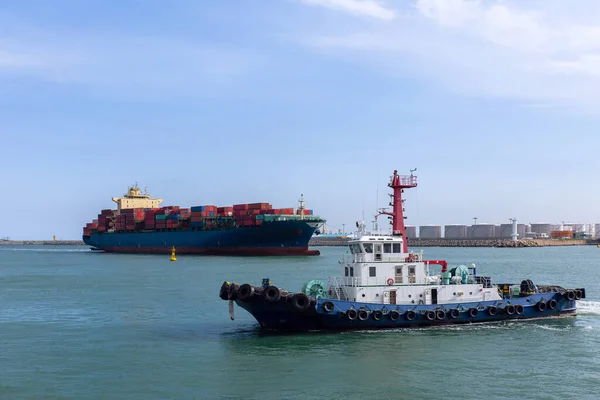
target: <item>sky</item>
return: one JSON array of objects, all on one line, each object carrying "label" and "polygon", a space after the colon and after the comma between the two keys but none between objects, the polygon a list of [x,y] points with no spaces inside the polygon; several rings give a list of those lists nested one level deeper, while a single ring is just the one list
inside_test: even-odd
[{"label": "sky", "polygon": [[79,239],[84,224],[95,218],[101,209],[116,207],[110,198],[121,195],[135,182],[166,205],[223,205],[268,201],[275,207],[296,206],[301,193],[313,212],[327,219],[327,229],[349,229],[359,220],[372,221],[376,208],[388,205],[388,180],[394,169],[405,175],[416,167],[419,187],[405,191],[407,225],[477,223],[540,222],[600,222],[598,163],[600,108],[600,3],[596,0],[281,0],[130,1],[100,0],[51,2],[5,0],[0,3],[0,141],[2,147],[0,189],[0,236],[15,239]]}]

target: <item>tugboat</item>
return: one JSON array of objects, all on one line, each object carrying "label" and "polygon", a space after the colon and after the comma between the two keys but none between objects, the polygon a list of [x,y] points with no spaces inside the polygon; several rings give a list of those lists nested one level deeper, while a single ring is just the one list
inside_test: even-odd
[{"label": "tugboat", "polygon": [[356,223],[360,234],[348,243],[349,252],[340,263],[342,277],[330,277],[327,287],[321,280],[312,280],[305,284],[301,292],[293,293],[273,285],[266,277],[260,286],[224,281],[218,297],[229,302],[230,315],[233,320],[233,303],[248,311],[264,329],[290,331],[371,329],[384,328],[412,328],[443,325],[487,322],[576,315],[576,301],[585,297],[585,288],[566,289],[555,285],[536,285],[529,279],[516,283],[494,283],[490,277],[478,275],[476,266],[459,265],[450,269],[446,260],[425,260],[422,252],[409,252],[404,223],[402,192],[417,186],[417,176],[400,176],[395,169],[388,185],[392,190],[392,211],[379,210],[379,215],[386,215],[391,219],[392,233],[367,233],[362,223]]}]

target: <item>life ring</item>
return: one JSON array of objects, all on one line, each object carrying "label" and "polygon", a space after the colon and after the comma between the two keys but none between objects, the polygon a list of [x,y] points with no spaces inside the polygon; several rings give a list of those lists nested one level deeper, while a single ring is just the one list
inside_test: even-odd
[{"label": "life ring", "polygon": [[478,314],[478,309],[473,307],[469,309],[469,315],[473,318],[475,318]]},{"label": "life ring", "polygon": [[513,305],[509,304],[508,304],[505,309],[506,313],[509,315],[513,315],[515,311],[515,307]]},{"label": "life ring", "polygon": [[519,315],[523,314],[524,310],[523,306],[521,304],[517,304],[516,306],[515,304],[515,310],[518,315]]},{"label": "life ring", "polygon": [[416,316],[416,313],[412,310],[408,310],[405,314],[405,318],[410,321],[414,320]]},{"label": "life ring", "polygon": [[358,312],[358,318],[362,321],[368,320],[369,312],[363,309]]},{"label": "life ring", "polygon": [[388,278],[386,282],[388,286],[390,286],[394,284],[394,279],[392,278]]},{"label": "life ring", "polygon": [[444,320],[446,317],[446,313],[445,311],[440,309],[436,311],[436,318],[439,320]]},{"label": "life ring", "polygon": [[426,318],[431,321],[435,319],[436,317],[436,312],[433,310],[428,310],[426,313]]},{"label": "life ring", "polygon": [[557,305],[557,301],[555,299],[551,299],[548,303],[549,308],[552,310],[554,310],[555,309]]},{"label": "life ring", "polygon": [[497,313],[497,307],[493,306],[489,306],[487,310],[489,315],[491,316],[495,316]]},{"label": "life ring", "polygon": [[334,309],[334,304],[330,301],[326,301],[323,305],[323,309],[328,313],[333,311]]},{"label": "life ring", "polygon": [[396,321],[399,318],[400,314],[397,310],[392,310],[389,314],[389,316],[392,321]]},{"label": "life ring", "polygon": [[348,309],[346,312],[347,317],[351,320],[355,320],[357,318],[358,314],[355,309]]},{"label": "life ring", "polygon": [[278,287],[274,286],[270,286],[265,289],[264,293],[264,297],[266,301],[270,303],[274,303],[278,301],[281,297],[281,293]]},{"label": "life ring", "polygon": [[381,319],[383,315],[382,311],[378,310],[377,310],[372,313],[373,319],[377,321],[381,320]]},{"label": "life ring", "polygon": [[459,310],[455,308],[453,309],[451,309],[449,313],[451,318],[454,319],[458,318],[460,314]]},{"label": "life ring", "polygon": [[536,305],[536,309],[541,312],[545,311],[547,306],[545,302],[543,301],[539,301]]}]

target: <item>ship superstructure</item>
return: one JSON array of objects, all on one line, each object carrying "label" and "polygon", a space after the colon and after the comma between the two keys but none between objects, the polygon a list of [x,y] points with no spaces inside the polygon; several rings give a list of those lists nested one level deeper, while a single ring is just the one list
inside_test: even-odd
[{"label": "ship superstructure", "polygon": [[117,205],[117,211],[119,212],[125,209],[153,209],[158,208],[163,201],[163,199],[157,198],[153,198],[145,191],[143,194],[137,184],[129,186],[127,192],[121,197],[113,197],[112,199]]}]

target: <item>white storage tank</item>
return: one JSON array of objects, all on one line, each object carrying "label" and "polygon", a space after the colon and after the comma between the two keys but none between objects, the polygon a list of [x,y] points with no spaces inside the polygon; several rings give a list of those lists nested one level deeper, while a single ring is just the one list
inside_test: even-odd
[{"label": "white storage tank", "polygon": [[[495,238],[511,238],[512,232],[512,224],[502,224],[495,227]],[[524,224],[517,224],[517,229],[518,239],[524,239],[526,236],[528,225]]]},{"label": "white storage tank", "polygon": [[549,223],[532,223],[531,226],[531,232],[541,234],[545,234],[549,237],[553,229],[553,225]]},{"label": "white storage tank", "polygon": [[413,239],[417,237],[417,230],[416,226],[406,226],[406,232],[407,238],[411,238]]},{"label": "white storage tank", "polygon": [[495,224],[485,224],[481,224],[473,225],[468,228],[468,237],[474,239],[493,239],[495,235]]},{"label": "white storage tank", "polygon": [[425,226],[420,226],[419,229],[419,238],[422,239],[440,239],[442,236],[442,229],[441,225],[427,225]]},{"label": "white storage tank", "polygon": [[576,233],[586,233],[587,229],[586,224],[574,223],[568,224],[568,226],[571,227],[571,230]]},{"label": "white storage tank", "polygon": [[467,238],[467,225],[458,225],[454,224],[456,225],[445,225],[444,228],[444,238],[449,239],[463,239]]}]

